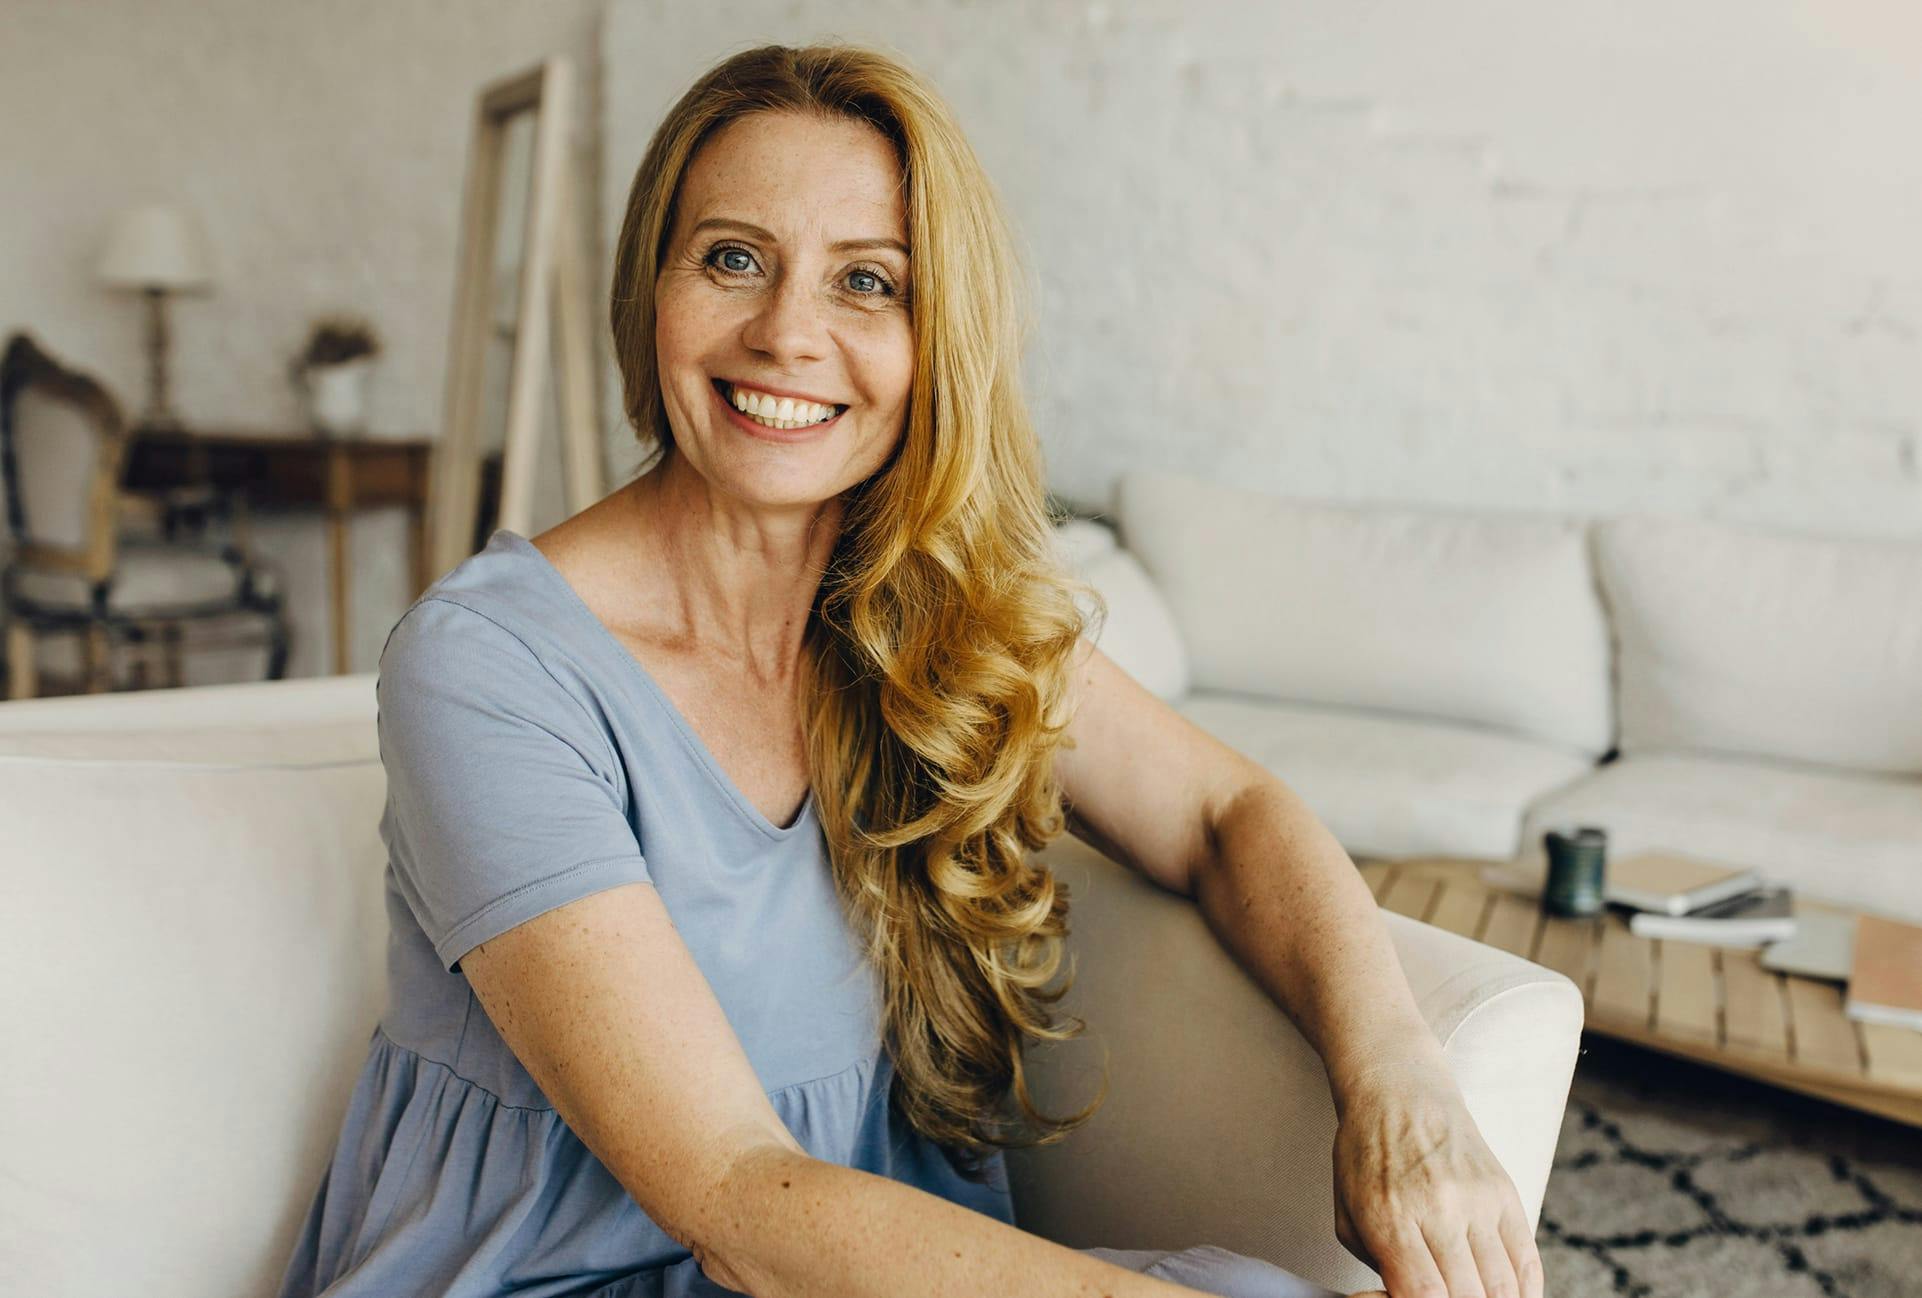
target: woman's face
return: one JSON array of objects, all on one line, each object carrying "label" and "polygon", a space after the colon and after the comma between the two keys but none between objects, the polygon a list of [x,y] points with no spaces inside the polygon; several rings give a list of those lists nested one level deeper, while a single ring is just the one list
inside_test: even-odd
[{"label": "woman's face", "polygon": [[908,294],[908,244],[901,172],[891,143],[865,122],[762,111],[734,121],[708,138],[688,167],[656,287],[656,341],[663,398],[677,451],[717,490],[763,505],[816,504],[872,476],[887,459],[903,434],[915,357]]}]

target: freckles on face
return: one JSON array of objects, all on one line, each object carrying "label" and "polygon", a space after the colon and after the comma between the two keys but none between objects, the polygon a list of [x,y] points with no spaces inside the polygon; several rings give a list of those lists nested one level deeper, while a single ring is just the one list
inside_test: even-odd
[{"label": "freckles on face", "polygon": [[[845,119],[763,111],[728,124],[703,144],[686,172],[656,286],[656,341],[663,396],[676,443],[703,471],[773,462],[787,472],[812,474],[815,489],[830,495],[867,477],[886,460],[903,433],[914,364],[910,267],[901,171],[893,145],[871,125]],[[790,429],[784,441],[762,437],[739,406],[775,413],[763,396],[810,399],[843,410],[811,432]],[[802,424],[818,411],[797,405]]]}]

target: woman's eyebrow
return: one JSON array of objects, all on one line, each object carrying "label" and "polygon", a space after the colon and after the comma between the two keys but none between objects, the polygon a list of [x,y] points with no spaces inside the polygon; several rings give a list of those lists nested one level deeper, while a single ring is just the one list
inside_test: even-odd
[{"label": "woman's eyebrow", "polygon": [[[769,243],[779,243],[778,239],[769,231],[751,223],[727,217],[709,217],[698,222],[691,232],[697,234],[704,229],[713,228],[732,229]],[[868,237],[841,241],[831,245],[830,251],[854,251],[875,248],[886,248],[896,250],[904,256],[911,256],[909,248],[900,240],[886,237]]]}]

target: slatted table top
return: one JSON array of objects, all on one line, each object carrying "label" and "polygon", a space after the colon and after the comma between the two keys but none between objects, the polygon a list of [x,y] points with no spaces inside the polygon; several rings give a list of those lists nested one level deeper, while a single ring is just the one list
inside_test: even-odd
[{"label": "slatted table top", "polygon": [[[1843,986],[1837,982],[1777,973],[1761,966],[1758,951],[1635,936],[1618,910],[1579,920],[1550,915],[1535,899],[1486,885],[1479,876],[1485,860],[1423,858],[1357,861],[1380,906],[1505,950],[1567,975],[1583,991],[1588,1029],[1922,1127],[1922,1030],[1852,1020],[1843,1013]],[[1796,893],[1796,909],[1856,912]]]}]

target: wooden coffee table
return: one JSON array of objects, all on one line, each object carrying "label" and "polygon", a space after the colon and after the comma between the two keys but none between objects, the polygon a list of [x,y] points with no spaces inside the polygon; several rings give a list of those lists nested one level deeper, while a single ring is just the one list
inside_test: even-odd
[{"label": "wooden coffee table", "polygon": [[[1381,907],[1497,947],[1565,974],[1581,989],[1586,1004],[1586,1029],[1907,1123],[1922,1127],[1922,1031],[1854,1020],[1843,1014],[1843,988],[1832,981],[1776,973],[1760,966],[1759,951],[1637,937],[1614,908],[1592,918],[1569,919],[1551,915],[1535,899],[1483,884],[1478,873],[1489,861],[1441,858],[1361,859],[1357,863]],[[1796,909],[1859,913],[1796,893]]]}]

